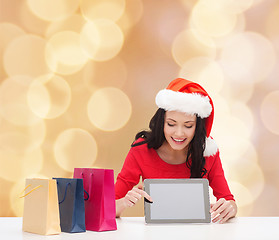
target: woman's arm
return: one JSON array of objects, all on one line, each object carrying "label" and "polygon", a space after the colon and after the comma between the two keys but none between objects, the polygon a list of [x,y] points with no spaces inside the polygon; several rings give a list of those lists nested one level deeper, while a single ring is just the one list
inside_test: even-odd
[{"label": "woman's arm", "polygon": [[126,208],[134,206],[138,201],[139,200],[143,197],[147,198],[148,200],[152,202],[152,198],[143,190],[143,186],[142,185],[138,185],[140,186],[135,187],[126,194],[123,198],[116,200],[116,217],[119,217]]},{"label": "woman's arm", "polygon": [[237,206],[234,200],[225,200],[224,198],[220,198],[215,204],[211,204],[211,211],[210,209],[211,214],[212,222],[215,222],[220,221],[220,223],[224,223],[231,218],[235,217],[237,212]]},{"label": "woman's arm", "polygon": [[210,212],[212,213],[212,222],[215,222],[220,221],[220,223],[224,223],[225,222],[229,219],[236,216],[237,210],[237,206],[234,200],[234,196],[232,194],[230,190],[227,182],[225,178],[219,154],[219,150],[214,156],[208,157],[208,160],[210,160],[212,164],[208,175],[209,184],[213,190],[213,194],[218,200],[215,204],[211,204],[211,208]]}]

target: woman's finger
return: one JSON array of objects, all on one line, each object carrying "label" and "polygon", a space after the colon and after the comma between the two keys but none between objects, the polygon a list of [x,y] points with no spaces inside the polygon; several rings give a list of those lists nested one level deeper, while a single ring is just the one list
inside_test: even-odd
[{"label": "woman's finger", "polygon": [[211,213],[212,211],[216,211],[223,203],[224,205],[225,200],[226,201],[224,198],[220,198],[216,203],[212,205],[211,209]]},{"label": "woman's finger", "polygon": [[152,197],[151,199],[150,195],[148,195],[145,191],[141,189],[135,188],[134,190],[139,194],[144,197],[148,199],[149,201],[153,202]]},{"label": "woman's finger", "polygon": [[131,195],[127,197],[128,200],[135,204],[139,199],[134,196],[131,196]]},{"label": "woman's finger", "polygon": [[229,209],[227,208],[223,208],[225,209],[221,211],[218,216],[214,218],[213,216],[213,220],[211,221],[216,222],[223,219],[228,213],[229,215]]},{"label": "woman's finger", "polygon": [[232,212],[228,212],[228,214],[223,217],[224,218],[220,220],[221,225],[223,223],[224,223],[230,219],[233,215],[233,213]]},{"label": "woman's finger", "polygon": [[136,189],[134,189],[130,190],[127,194],[128,196],[137,197],[135,198],[139,199],[143,196],[141,194],[136,191],[134,190]]},{"label": "woman's finger", "polygon": [[213,212],[212,217],[213,218],[219,214],[221,214],[225,211],[227,211],[225,210],[229,207],[227,202],[226,202],[221,205]]},{"label": "woman's finger", "polygon": [[234,206],[232,202],[229,201],[230,205],[229,209],[227,210],[229,210],[227,215],[223,217],[223,218],[220,222],[220,223],[224,223],[230,219],[231,218],[235,216],[237,211],[237,210]]},{"label": "woman's finger", "polygon": [[139,200],[143,197],[144,197],[150,201],[151,202],[153,202],[152,198],[143,190],[143,186],[141,185],[138,186],[133,188],[129,191],[128,192],[124,198],[127,206],[130,207],[134,206],[138,201]]},{"label": "woman's finger", "polygon": [[213,210],[212,219],[213,219],[212,222],[216,222],[220,221],[220,223],[224,223],[225,222],[232,217],[234,217],[236,213],[236,210],[233,205],[231,201],[227,201],[225,200],[221,205],[217,204],[218,207],[216,208],[216,206],[213,206],[212,209],[216,209],[214,212]]}]

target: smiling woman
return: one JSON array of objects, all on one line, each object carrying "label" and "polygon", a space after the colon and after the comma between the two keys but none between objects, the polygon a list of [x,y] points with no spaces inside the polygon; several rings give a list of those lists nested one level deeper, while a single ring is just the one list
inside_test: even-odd
[{"label": "smiling woman", "polygon": [[235,216],[237,211],[237,207],[234,200],[234,196],[231,193],[224,175],[217,145],[210,136],[214,114],[214,108],[212,100],[208,94],[199,84],[180,78],[172,81],[166,89],[159,91],[156,97],[156,103],[159,108],[151,120],[149,126],[151,130],[139,132],[127,156],[122,169],[118,176],[115,188],[116,194],[116,215],[120,216],[125,209],[134,205],[142,196],[152,202],[152,196],[150,196],[143,190],[142,186],[136,187],[141,176],[143,180],[147,179],[166,178],[207,178],[217,200],[217,203],[211,205],[211,211],[214,222],[220,221],[222,223]]},{"label": "smiling woman", "polygon": [[158,155],[166,162],[170,164],[180,164],[184,163],[187,156],[187,151],[184,150],[187,149],[195,134],[197,119],[196,115],[185,114],[185,113],[174,111],[168,111],[165,113],[164,130],[164,134],[166,139],[163,143],[161,147],[157,150]]},{"label": "smiling woman", "polygon": [[167,141],[171,148],[175,150],[181,150],[188,146],[189,144],[192,140],[194,136],[196,127],[196,115],[192,115],[179,112],[175,111],[167,111],[165,115],[164,134]]}]

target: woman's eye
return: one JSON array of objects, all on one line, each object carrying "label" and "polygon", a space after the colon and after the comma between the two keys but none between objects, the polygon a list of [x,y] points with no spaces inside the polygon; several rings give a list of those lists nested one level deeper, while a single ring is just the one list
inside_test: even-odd
[{"label": "woman's eye", "polygon": [[167,123],[169,127],[170,126],[171,127],[175,125],[173,124]]},{"label": "woman's eye", "polygon": [[192,124],[191,126],[184,126],[187,128],[192,128]]}]

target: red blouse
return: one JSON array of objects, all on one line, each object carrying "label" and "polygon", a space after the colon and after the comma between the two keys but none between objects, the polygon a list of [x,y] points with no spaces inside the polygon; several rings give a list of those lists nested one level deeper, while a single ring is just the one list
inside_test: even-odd
[{"label": "red blouse", "polygon": [[[123,198],[127,193],[130,190],[139,183],[140,178],[141,176],[143,181],[145,179],[164,178],[190,178],[190,170],[185,163],[175,165],[167,163],[160,158],[155,149],[147,147],[147,144],[144,144],[131,148],[125,160],[124,164],[120,173],[118,174],[116,183],[115,188],[116,199]],[[231,193],[224,175],[224,173],[219,155],[219,150],[213,156],[205,157],[206,162],[205,167],[207,171],[206,175],[203,177],[208,179],[210,187],[213,189],[213,193],[217,200],[220,198],[224,198],[227,200],[234,200],[234,197]]]}]

